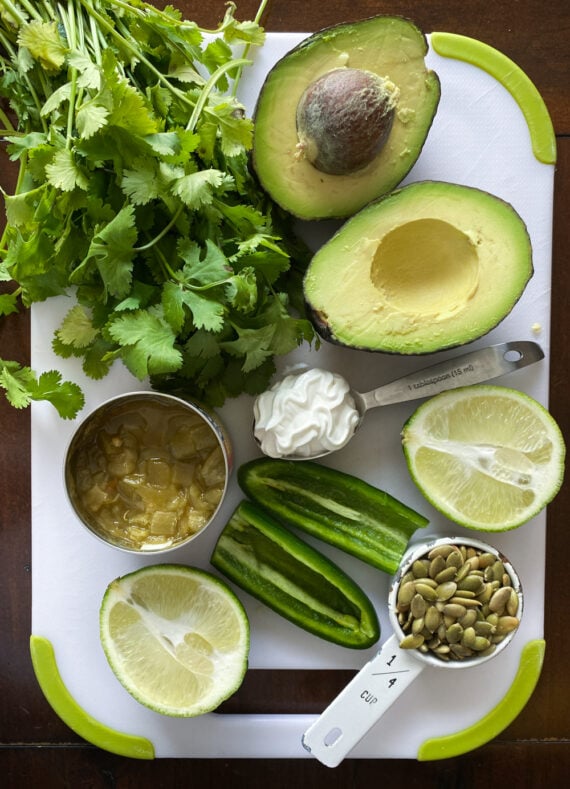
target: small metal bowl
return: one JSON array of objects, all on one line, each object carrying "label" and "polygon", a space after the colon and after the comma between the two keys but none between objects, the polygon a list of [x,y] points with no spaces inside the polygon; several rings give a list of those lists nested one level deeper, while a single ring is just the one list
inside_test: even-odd
[{"label": "small metal bowl", "polygon": [[135,391],[116,396],[102,403],[81,422],[70,441],[64,461],[64,482],[69,501],[76,515],[89,532],[107,544],[132,553],[162,553],[186,544],[202,533],[215,518],[225,497],[232,469],[232,449],[226,430],[218,419],[198,403],[177,396],[151,391]]}]

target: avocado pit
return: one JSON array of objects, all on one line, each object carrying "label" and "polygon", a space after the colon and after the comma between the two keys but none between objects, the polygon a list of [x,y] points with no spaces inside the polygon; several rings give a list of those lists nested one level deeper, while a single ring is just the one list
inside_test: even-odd
[{"label": "avocado pit", "polygon": [[391,81],[364,69],[343,67],[333,69],[321,75],[309,85],[303,93],[297,106],[296,119],[298,137],[297,156],[306,158],[318,171],[333,175],[347,175],[361,170],[374,160],[384,145],[391,130],[399,93],[398,89]]}]

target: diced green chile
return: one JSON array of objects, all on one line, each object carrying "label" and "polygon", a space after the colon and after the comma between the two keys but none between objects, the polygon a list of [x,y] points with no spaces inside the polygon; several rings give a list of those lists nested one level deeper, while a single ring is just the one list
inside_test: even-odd
[{"label": "diced green chile", "polygon": [[428,525],[427,519],[389,494],[353,476],[310,461],[290,461],[267,458],[259,458],[244,464],[238,469],[238,482],[247,496],[284,524],[298,528],[330,544],[391,575],[395,573],[411,537],[417,529]]},{"label": "diced green chile", "polygon": [[356,649],[364,649],[376,643],[380,636],[380,626],[374,606],[361,588],[338,566],[273,519],[252,502],[241,501],[222,531],[211,556],[211,564],[233,582],[285,618],[314,635],[343,646]]}]

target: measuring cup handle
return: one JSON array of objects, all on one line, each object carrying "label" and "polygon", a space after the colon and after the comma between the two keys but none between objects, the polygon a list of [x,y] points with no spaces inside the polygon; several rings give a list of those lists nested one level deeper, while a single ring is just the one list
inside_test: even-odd
[{"label": "measuring cup handle", "polygon": [[302,738],[302,745],[325,766],[336,767],[424,668],[423,664],[408,651],[399,647],[396,636],[392,635],[373,658],[367,663],[306,731]]}]

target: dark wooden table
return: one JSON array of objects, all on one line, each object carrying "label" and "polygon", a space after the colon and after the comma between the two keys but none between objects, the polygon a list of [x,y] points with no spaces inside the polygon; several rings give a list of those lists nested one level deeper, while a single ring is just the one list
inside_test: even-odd
[{"label": "dark wooden table", "polygon": [[[115,756],[86,743],[61,722],[46,701],[33,674],[29,652],[31,595],[30,570],[30,439],[29,412],[12,410],[0,397],[0,524],[1,530],[0,625],[0,782],[7,787],[138,787],[214,786],[251,787],[266,785],[276,787],[350,786],[461,787],[515,786],[520,789],[566,786],[570,764],[570,626],[570,540],[567,535],[570,500],[566,487],[548,510],[545,632],[547,651],[540,682],[525,709],[495,740],[465,756],[438,762],[348,760],[332,771],[312,760],[174,760],[138,761]],[[480,39],[505,53],[527,73],[542,93],[552,117],[558,141],[554,226],[550,408],[566,436],[570,435],[568,393],[570,358],[569,316],[570,266],[568,261],[570,213],[570,17],[567,0],[469,0],[418,0],[383,2],[379,0],[272,0],[264,22],[269,31],[313,31],[338,22],[356,20],[379,12],[410,16],[426,33],[435,30],[451,31]],[[313,678],[299,685],[298,675],[265,672],[250,676],[239,699],[242,709],[272,710],[287,707],[292,694],[299,700],[297,711],[311,711],[325,706],[335,680]],[[0,320],[0,356],[25,362],[29,357],[29,317],[24,313]],[[173,0],[186,16],[206,25],[214,24],[223,13],[222,0],[207,3]],[[257,0],[240,0],[238,18],[252,18],[257,7]],[[9,190],[14,179],[5,157],[0,161],[2,186]]]}]

